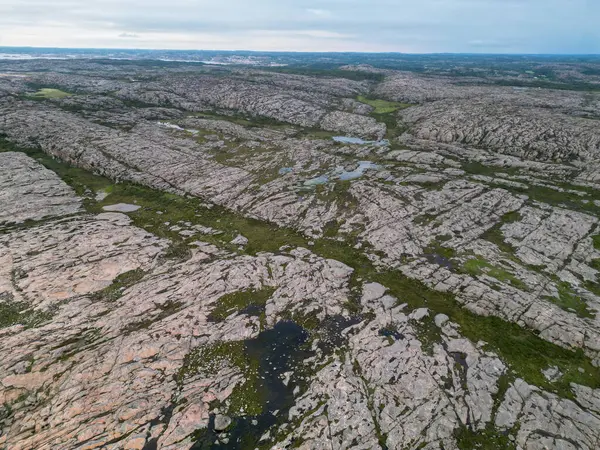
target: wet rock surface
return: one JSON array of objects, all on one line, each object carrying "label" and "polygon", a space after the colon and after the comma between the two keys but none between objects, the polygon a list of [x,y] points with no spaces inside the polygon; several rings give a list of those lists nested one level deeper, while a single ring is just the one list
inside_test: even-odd
[{"label": "wet rock surface", "polygon": [[[310,76],[238,68],[174,67],[161,70],[107,62],[119,76],[98,76],[97,62],[39,61],[2,63],[26,77],[0,78],[0,406],[0,448],[162,449],[347,448],[365,449],[560,448],[596,449],[600,440],[600,181],[597,95],[577,91],[523,90],[437,76],[350,66],[343,70],[383,74],[379,81]],[[32,85],[58,86],[72,95],[60,99],[32,100]]]}]

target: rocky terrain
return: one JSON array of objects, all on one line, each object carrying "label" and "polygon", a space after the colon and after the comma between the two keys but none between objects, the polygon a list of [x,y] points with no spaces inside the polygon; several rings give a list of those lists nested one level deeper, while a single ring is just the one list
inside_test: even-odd
[{"label": "rocky terrain", "polygon": [[600,445],[600,96],[593,90],[498,85],[491,76],[461,77],[353,65],[309,74],[235,66],[96,61],[0,61],[0,405],[0,449],[206,449],[210,448],[397,449],[597,449]]}]

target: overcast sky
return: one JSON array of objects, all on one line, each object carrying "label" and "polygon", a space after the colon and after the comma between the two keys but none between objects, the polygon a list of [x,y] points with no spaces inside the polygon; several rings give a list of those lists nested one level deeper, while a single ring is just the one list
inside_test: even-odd
[{"label": "overcast sky", "polygon": [[600,53],[600,0],[0,0],[0,46],[37,46],[180,49],[321,51],[471,52],[518,53]]}]

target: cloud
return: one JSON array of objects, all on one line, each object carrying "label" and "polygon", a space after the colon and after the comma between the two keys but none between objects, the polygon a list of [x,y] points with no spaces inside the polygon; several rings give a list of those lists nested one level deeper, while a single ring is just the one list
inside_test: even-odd
[{"label": "cloud", "polygon": [[297,0],[284,2],[280,0],[168,0],[1,0],[0,5],[0,45],[115,47],[129,45],[141,48],[226,49],[272,50],[444,52],[600,53],[600,28],[596,23],[600,13],[600,1],[590,0],[421,0],[414,2],[402,0]]},{"label": "cloud", "polygon": [[256,32],[252,32],[252,34],[257,34],[267,36],[267,35],[276,36],[303,36],[312,38],[335,39],[350,39],[356,36],[349,34],[341,33],[333,31],[321,30],[281,30],[277,31],[271,30],[260,30]]},{"label": "cloud", "polygon": [[355,37],[353,35],[340,33],[332,31],[320,30],[303,30],[298,32],[299,34],[311,37],[319,38],[334,39],[343,39]]},{"label": "cloud", "polygon": [[308,13],[318,17],[329,17],[333,14],[330,11],[322,9],[312,9],[310,8],[306,10]]}]

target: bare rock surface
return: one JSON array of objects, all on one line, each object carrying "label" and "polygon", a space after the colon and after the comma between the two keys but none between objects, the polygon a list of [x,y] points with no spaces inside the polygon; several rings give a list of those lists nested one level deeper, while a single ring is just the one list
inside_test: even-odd
[{"label": "bare rock surface", "polygon": [[[435,152],[414,152],[398,166],[392,164],[361,174],[345,188],[347,193],[340,197],[334,189],[345,173],[353,173],[347,157],[359,159],[348,146],[349,155],[340,156],[339,145],[332,142],[304,139],[279,133],[243,132],[240,127],[201,122],[196,123],[215,131],[216,139],[197,138],[200,129],[162,126],[142,121],[128,132],[90,123],[81,117],[43,107],[25,104],[19,109],[9,108],[0,121],[6,134],[25,146],[33,135],[40,146],[50,154],[89,169],[101,167],[102,172],[118,180],[124,179],[177,193],[187,193],[277,224],[295,228],[312,237],[322,236],[328,224],[339,223],[340,236],[358,234],[362,243],[384,254],[383,262],[440,290],[465,293],[458,296],[475,312],[495,315],[539,331],[544,338],[569,348],[582,347],[591,358],[599,360],[600,343],[595,325],[582,315],[596,317],[599,301],[594,289],[571,278],[569,290],[584,292],[585,313],[563,304],[556,279],[541,279],[530,267],[544,267],[547,275],[556,274],[577,247],[596,226],[595,205],[584,190],[565,190],[541,174],[574,172],[561,164],[531,163],[510,156],[501,162],[510,167],[535,171],[536,176],[503,174],[500,169],[497,177],[469,177],[456,160],[460,155],[455,148],[446,148],[441,157]],[[497,291],[497,279],[456,275],[448,260],[430,249],[439,237],[456,254],[464,253],[476,238],[485,238],[498,226],[506,245],[515,245],[517,261],[508,270],[516,279],[502,277],[511,301]],[[551,228],[528,237],[532,245],[518,245],[510,239],[510,227],[502,225],[505,215],[519,212],[531,199],[518,188],[523,184],[565,195],[565,202],[544,206]],[[583,220],[577,233],[566,224],[564,241],[556,238],[552,229],[557,227],[554,218]],[[479,272],[498,267],[503,252],[486,247]],[[378,154],[391,160],[399,158],[398,151],[376,146],[364,156]],[[500,164],[480,150],[477,154],[478,164]],[[319,197],[312,188],[303,192],[298,186],[315,186],[324,182],[324,192]],[[594,258],[589,252],[580,256],[590,275],[594,269],[589,266]],[[568,209],[574,197],[581,212],[561,212],[560,208]],[[525,235],[525,222],[520,220],[509,224]],[[433,279],[434,266],[428,266],[429,259],[443,268]],[[57,138],[52,130],[66,128],[72,131]],[[560,255],[564,260],[549,265],[549,260]],[[290,173],[279,173],[291,164]],[[463,258],[460,265],[468,263],[469,258]],[[550,311],[558,313],[551,319]]]},{"label": "bare rock surface", "polygon": [[[139,63],[33,60],[0,64],[0,115],[0,449],[158,449],[225,448],[456,449],[485,447],[503,449],[596,449],[600,442],[600,187],[598,118],[600,103],[595,93],[499,85],[523,77],[510,68],[498,75],[456,77],[430,69],[420,73],[356,65],[345,66],[330,76],[312,76],[251,68],[177,64],[156,68]],[[566,62],[556,73],[582,80],[587,69]],[[69,95],[42,99],[31,87],[58,86]]]},{"label": "bare rock surface", "polygon": [[55,174],[24,154],[15,152],[0,153],[0,226],[11,223],[19,223],[29,220],[39,220],[43,218],[75,213],[80,210],[80,201],[75,195],[74,191]]},{"label": "bare rock surface", "polygon": [[453,100],[436,102],[416,108],[408,108],[403,115],[403,120],[411,126],[411,134],[418,138],[446,143],[456,142],[478,147],[493,148],[495,151],[538,161],[593,161],[600,148],[600,134],[595,120],[570,117],[549,109],[520,107],[508,102],[499,104],[491,99],[478,100]]},{"label": "bare rock surface", "polygon": [[0,238],[0,254],[10,262],[6,269],[13,273],[14,294],[23,298],[31,305],[45,308],[77,296],[99,291],[109,286],[118,275],[135,270],[146,270],[151,267],[156,257],[165,247],[165,243],[142,230],[128,226],[131,220],[126,216],[116,213],[104,213],[92,218],[84,218],[55,222],[22,232],[15,232]]}]

